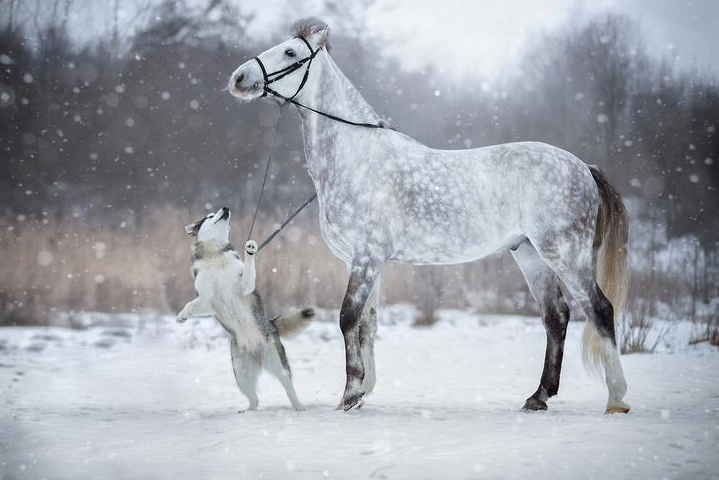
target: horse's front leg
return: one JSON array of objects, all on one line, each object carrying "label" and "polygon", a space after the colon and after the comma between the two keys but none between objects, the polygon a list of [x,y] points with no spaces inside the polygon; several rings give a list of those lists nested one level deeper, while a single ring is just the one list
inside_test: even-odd
[{"label": "horse's front leg", "polygon": [[362,355],[359,331],[360,320],[367,301],[375,286],[382,266],[383,261],[364,255],[357,255],[352,261],[347,291],[344,298],[340,313],[340,327],[344,338],[346,361],[346,384],[342,400],[337,407],[346,411],[361,406],[362,398],[365,392],[362,387],[365,371]]},{"label": "horse's front leg", "polygon": [[361,353],[365,372],[362,388],[366,395],[372,392],[376,383],[376,378],[374,354],[374,343],[377,331],[378,301],[379,297],[380,279],[377,278],[373,289],[365,305],[359,327],[359,337]]}]

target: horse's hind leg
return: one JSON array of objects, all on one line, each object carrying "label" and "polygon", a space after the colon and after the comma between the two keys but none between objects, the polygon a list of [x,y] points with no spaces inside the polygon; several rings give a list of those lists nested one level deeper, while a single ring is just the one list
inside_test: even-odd
[{"label": "horse's hind leg", "polygon": [[597,283],[595,270],[596,260],[596,252],[592,248],[591,240],[581,243],[569,240],[560,246],[556,238],[537,248],[542,257],[557,274],[572,296],[582,309],[590,325],[599,335],[601,344],[601,361],[604,366],[608,394],[607,413],[628,412],[630,407],[623,400],[627,387],[616,341],[614,314],[613,306],[601,290]]},{"label": "horse's hind leg", "polygon": [[377,329],[377,318],[380,280],[378,278],[372,291],[367,301],[360,321],[359,332],[359,338],[361,354],[365,372],[364,378],[362,384],[362,388],[367,395],[373,390],[376,383],[376,378],[374,354],[374,345]]},{"label": "horse's hind leg", "polygon": [[605,372],[605,379],[608,390],[608,398],[606,413],[627,413],[630,407],[623,400],[627,390],[627,386],[620,359],[616,338],[613,306],[601,290],[592,273],[590,277],[585,271],[584,275],[571,273],[560,274],[560,277],[584,311],[592,328],[599,334],[601,345],[601,359]]},{"label": "horse's hind leg", "polygon": [[566,331],[569,318],[569,308],[562,295],[557,276],[539,255],[528,239],[516,249],[511,252],[526,280],[531,293],[539,305],[546,332],[546,347],[543,371],[538,388],[535,393],[528,398],[523,406],[523,410],[547,410],[547,400],[558,392]]}]

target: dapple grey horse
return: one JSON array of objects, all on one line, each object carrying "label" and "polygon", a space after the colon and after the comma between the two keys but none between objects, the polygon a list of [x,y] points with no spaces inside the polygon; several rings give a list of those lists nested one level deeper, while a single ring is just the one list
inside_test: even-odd
[{"label": "dapple grey horse", "polygon": [[346,410],[363,405],[363,397],[375,386],[374,345],[380,272],[388,260],[410,264],[454,264],[473,261],[503,249],[510,249],[541,309],[547,336],[544,368],[537,391],[525,401],[525,410],[547,409],[547,399],[557,393],[569,310],[560,286],[560,280],[588,318],[582,345],[586,362],[604,368],[608,394],[607,413],[626,412],[630,409],[623,399],[627,388],[616,343],[615,318],[626,295],[626,252],[628,221],[622,200],[598,169],[591,167],[568,152],[546,144],[530,142],[504,144],[469,150],[434,150],[393,129],[376,114],[329,56],[328,27],[314,18],[297,23],[293,37],[241,65],[231,75],[228,88],[233,95],[246,101],[263,97],[296,105],[300,117],[308,169],[318,195],[320,231],[331,251],[348,264],[349,280],[339,319],[346,350],[346,386],[339,407]]}]

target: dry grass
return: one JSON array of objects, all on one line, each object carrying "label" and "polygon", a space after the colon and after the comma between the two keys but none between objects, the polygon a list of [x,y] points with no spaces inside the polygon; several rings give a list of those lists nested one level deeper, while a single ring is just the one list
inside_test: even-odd
[{"label": "dry grass", "polygon": [[719,319],[716,317],[710,317],[707,321],[702,331],[691,338],[689,342],[691,344],[696,344],[706,342],[715,347],[719,347]]},{"label": "dry grass", "polygon": [[[165,313],[177,312],[194,294],[189,273],[189,239],[182,226],[203,213],[158,205],[139,221],[130,222],[126,225],[95,223],[80,218],[50,219],[39,221],[0,218],[0,324],[47,324],[59,311],[82,311],[124,312],[150,309]],[[433,305],[424,305],[425,310],[447,307],[473,307],[481,311],[533,311],[535,305],[527,293],[520,273],[507,256],[497,256],[472,264],[442,267],[413,267],[389,264],[383,274],[381,302],[386,303],[409,302],[418,304],[430,297]],[[330,253],[320,236],[315,214],[303,213],[302,218],[286,229],[258,258],[258,288],[266,299],[271,313],[292,305],[310,305],[327,308],[339,308],[348,278],[345,265]],[[249,223],[246,218],[233,218],[233,239],[238,246],[244,243],[245,229]],[[256,238],[261,238],[271,230],[272,225],[260,216]]]},{"label": "dry grass", "polygon": [[[167,206],[154,206],[139,220],[129,215],[126,223],[119,221],[93,222],[79,217],[47,218],[42,221],[0,217],[0,324],[52,324],[59,312],[78,311],[124,312],[147,310],[163,313],[175,313],[194,295],[189,272],[189,247],[191,239],[182,229],[185,224],[200,217],[204,212]],[[407,302],[417,305],[422,314],[419,323],[432,324],[437,308],[472,308],[481,313],[515,313],[536,314],[536,306],[518,269],[507,253],[468,264],[453,266],[412,267],[394,264],[388,265],[382,275],[380,301],[384,304]],[[291,306],[304,305],[338,309],[348,280],[345,264],[330,253],[319,233],[316,210],[313,206],[308,212],[303,212],[258,258],[258,285],[271,315]],[[619,333],[620,343],[624,352],[652,350],[653,346],[646,344],[659,298],[682,318],[688,307],[680,301],[690,293],[685,284],[668,276],[634,271],[628,310]],[[282,213],[259,216],[255,238],[260,240],[274,228],[273,222],[282,218]],[[243,246],[249,219],[239,214],[233,218],[233,240],[239,247]]]}]

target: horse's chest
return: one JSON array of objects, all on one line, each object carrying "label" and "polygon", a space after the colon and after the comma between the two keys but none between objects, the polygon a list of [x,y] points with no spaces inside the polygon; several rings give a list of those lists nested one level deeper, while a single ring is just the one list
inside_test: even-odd
[{"label": "horse's chest", "polygon": [[353,223],[347,212],[343,212],[338,208],[330,208],[321,208],[319,223],[322,236],[328,246],[334,255],[346,261],[350,261],[354,252],[353,239],[357,237],[356,229],[352,227]]}]

